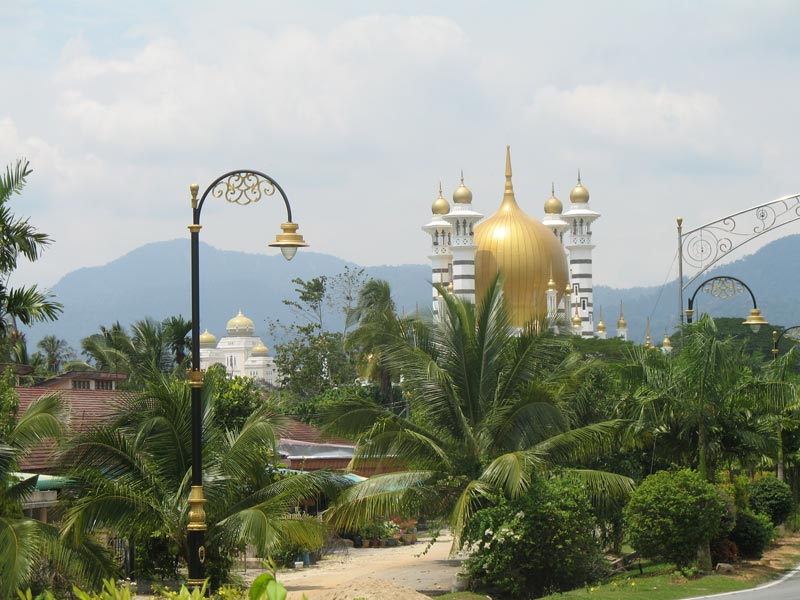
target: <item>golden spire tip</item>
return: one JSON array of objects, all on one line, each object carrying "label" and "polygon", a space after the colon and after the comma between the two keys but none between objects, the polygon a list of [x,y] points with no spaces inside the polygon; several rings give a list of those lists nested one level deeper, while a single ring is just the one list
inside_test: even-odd
[{"label": "golden spire tip", "polygon": [[579,184],[581,183],[581,179],[580,168],[578,168],[578,171],[577,180]]},{"label": "golden spire tip", "polygon": [[506,160],[506,170],[505,175],[508,180],[510,180],[512,176],[511,160],[510,155],[510,145],[507,145]]}]

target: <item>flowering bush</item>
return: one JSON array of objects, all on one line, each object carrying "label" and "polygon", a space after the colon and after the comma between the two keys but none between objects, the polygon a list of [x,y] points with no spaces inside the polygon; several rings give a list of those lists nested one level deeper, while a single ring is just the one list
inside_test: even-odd
[{"label": "flowering bush", "polygon": [[502,501],[498,506],[477,511],[464,529],[464,540],[471,553],[465,564],[472,586],[509,599],[538,597],[552,591],[564,591],[593,581],[603,574],[605,566],[595,534],[596,522],[592,514],[589,502],[582,488],[575,483],[563,480],[541,481],[535,482],[527,495],[512,501]]}]

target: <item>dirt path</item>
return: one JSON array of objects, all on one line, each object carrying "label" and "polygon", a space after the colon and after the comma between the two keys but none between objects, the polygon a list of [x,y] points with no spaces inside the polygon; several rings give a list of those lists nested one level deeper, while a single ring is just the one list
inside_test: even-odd
[{"label": "dirt path", "polygon": [[426,548],[427,540],[421,540],[413,545],[388,548],[372,548],[350,549],[344,554],[336,555],[308,568],[280,572],[278,577],[289,592],[287,600],[300,600],[304,592],[312,600],[319,595],[360,579],[369,578],[388,581],[420,591],[449,591],[453,578],[459,569],[460,559],[449,559],[449,554],[452,538],[443,534],[424,556],[418,556]]}]

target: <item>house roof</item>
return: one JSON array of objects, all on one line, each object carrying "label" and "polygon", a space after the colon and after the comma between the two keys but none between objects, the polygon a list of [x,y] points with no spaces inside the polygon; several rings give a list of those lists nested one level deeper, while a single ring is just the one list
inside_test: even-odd
[{"label": "house roof", "polygon": [[351,440],[328,434],[323,432],[317,428],[288,417],[286,421],[288,425],[281,435],[281,441],[289,440],[314,444],[329,444],[354,447],[355,443]]},{"label": "house roof", "polygon": [[[94,426],[106,423],[111,415],[115,410],[118,402],[128,392],[97,390],[77,390],[73,389],[59,390],[53,390],[48,387],[19,387],[15,388],[20,400],[19,410],[20,414],[37,399],[48,394],[56,394],[62,397],[66,416],[66,422],[72,430],[85,431]],[[55,449],[54,443],[43,443],[36,447],[21,461],[20,470],[28,472],[35,472],[52,471],[54,467],[53,453]]]},{"label": "house roof", "polygon": [[50,387],[66,380],[80,379],[101,380],[108,380],[119,381],[127,379],[128,375],[124,373],[109,372],[85,370],[72,370],[47,379],[36,386],[38,387]]}]

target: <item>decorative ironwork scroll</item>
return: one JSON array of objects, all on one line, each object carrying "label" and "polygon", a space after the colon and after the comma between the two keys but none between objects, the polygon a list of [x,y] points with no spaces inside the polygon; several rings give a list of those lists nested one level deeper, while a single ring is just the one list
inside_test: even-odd
[{"label": "decorative ironwork scroll", "polygon": [[713,297],[720,299],[726,299],[745,293],[745,288],[740,281],[732,278],[724,277],[718,277],[705,282],[699,289],[699,291],[709,294]]},{"label": "decorative ironwork scroll", "polygon": [[783,331],[782,335],[781,337],[790,339],[796,342],[800,342],[800,326],[793,326]]},{"label": "decorative ironwork scroll", "polygon": [[710,267],[747,242],[782,226],[800,219],[800,194],[785,197],[733,214],[680,234],[681,253],[683,264],[695,270],[694,274],[681,286],[684,290]]},{"label": "decorative ironwork scroll", "polygon": [[215,184],[211,189],[211,195],[216,198],[224,198],[227,202],[242,205],[246,205],[257,202],[264,196],[273,196],[276,189],[272,181],[254,172],[244,171],[242,172],[234,172]]}]

